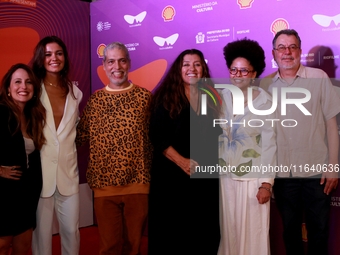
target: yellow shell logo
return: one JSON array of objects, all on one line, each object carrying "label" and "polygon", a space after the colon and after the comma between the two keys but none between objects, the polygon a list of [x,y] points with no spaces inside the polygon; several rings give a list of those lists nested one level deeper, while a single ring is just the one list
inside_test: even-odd
[{"label": "yellow shell logo", "polygon": [[105,44],[100,44],[97,48],[97,54],[99,58],[103,58],[104,54],[104,50],[106,46]]},{"label": "yellow shell logo", "polygon": [[174,7],[169,5],[170,6],[167,6],[163,9],[162,14],[162,18],[163,16],[164,21],[172,21],[175,15],[175,11]]},{"label": "yellow shell logo", "polygon": [[251,8],[252,4],[254,1],[255,0],[239,0],[237,1],[239,6],[240,6],[240,10],[241,9]]},{"label": "yellow shell logo", "polygon": [[271,25],[271,31],[273,34],[275,36],[277,32],[282,31],[280,30],[288,29],[289,27],[288,21],[282,18],[280,18],[275,20],[274,20]]}]

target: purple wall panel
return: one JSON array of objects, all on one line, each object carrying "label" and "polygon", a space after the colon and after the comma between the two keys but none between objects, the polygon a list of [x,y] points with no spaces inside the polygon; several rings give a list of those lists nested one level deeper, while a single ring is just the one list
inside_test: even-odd
[{"label": "purple wall panel", "polygon": [[[91,43],[92,87],[93,91],[104,86],[96,69],[102,65],[102,58],[98,57],[97,49],[100,44],[107,44],[114,41],[120,41],[129,46],[132,61],[131,76],[135,77],[132,81],[151,90],[156,86],[158,82],[154,83],[150,88],[147,77],[153,76],[160,70],[144,68],[150,63],[163,58],[167,63],[166,70],[178,54],[182,51],[189,48],[196,48],[203,51],[214,78],[228,78],[228,74],[223,55],[222,49],[228,42],[246,37],[258,41],[265,50],[267,67],[262,77],[275,71],[276,67],[272,60],[272,40],[274,35],[272,31],[274,27],[280,28],[286,27],[296,29],[300,34],[302,41],[302,62],[306,65],[311,65],[324,69],[334,80],[335,85],[339,84],[340,71],[336,66],[340,66],[340,2],[336,0],[325,0],[321,1],[311,0],[221,0],[212,1],[196,0],[157,0],[146,1],[132,0],[100,0],[90,5],[91,21]],[[331,227],[330,242],[330,254],[338,254],[335,250],[336,240],[340,239],[340,223],[338,219],[340,212],[340,190],[339,189],[332,195]],[[274,207],[273,212],[271,237],[273,254],[282,254],[284,250],[282,245],[279,215]],[[174,8],[175,14],[172,20],[165,21],[162,16],[162,9],[170,4]],[[132,74],[139,68],[144,70],[145,77],[136,77]],[[157,39],[158,43],[166,41],[168,45],[157,45]],[[328,47],[331,51],[326,51],[321,46]],[[123,15],[129,15],[126,20]]]}]

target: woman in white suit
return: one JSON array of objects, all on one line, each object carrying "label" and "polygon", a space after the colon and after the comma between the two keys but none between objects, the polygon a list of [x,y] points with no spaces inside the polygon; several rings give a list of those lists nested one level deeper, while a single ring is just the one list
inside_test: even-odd
[{"label": "woman in white suit", "polygon": [[62,255],[74,255],[79,254],[79,246],[80,242],[79,233],[79,180],[77,160],[77,154],[75,142],[76,132],[76,125],[79,118],[79,104],[82,98],[82,92],[72,83],[68,77],[69,69],[69,58],[66,46],[62,40],[55,36],[49,36],[42,39],[37,45],[34,52],[33,65],[33,70],[41,82],[42,90],[41,101],[46,109],[46,124],[44,130],[46,141],[45,145],[41,148],[41,156],[43,180],[43,186],[37,212],[37,226],[33,234],[33,240],[32,247],[33,255],[52,255],[52,236],[53,216],[55,211],[59,225],[59,233],[61,237]]}]

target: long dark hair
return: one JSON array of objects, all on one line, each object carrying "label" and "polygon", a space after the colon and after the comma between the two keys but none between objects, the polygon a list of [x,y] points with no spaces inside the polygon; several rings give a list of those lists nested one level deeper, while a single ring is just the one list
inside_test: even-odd
[{"label": "long dark hair", "polygon": [[55,36],[47,36],[39,41],[34,50],[33,62],[32,67],[33,71],[40,81],[40,82],[45,78],[46,74],[46,70],[44,66],[45,52],[45,48],[47,44],[52,43],[56,43],[62,48],[65,60],[64,67],[60,72],[61,86],[65,89],[66,95],[71,91],[72,98],[75,98],[72,83],[69,77],[70,65],[69,57],[66,45],[59,37]]},{"label": "long dark hair", "polygon": [[41,88],[40,84],[38,80],[35,76],[31,68],[25,64],[19,63],[12,66],[4,76],[1,83],[0,92],[0,104],[6,106],[10,109],[10,118],[8,121],[9,123],[11,118],[14,118],[18,124],[15,130],[11,130],[13,134],[19,131],[21,127],[21,113],[19,108],[12,98],[8,93],[12,78],[13,73],[19,69],[22,69],[26,71],[29,77],[34,89],[34,93],[32,99],[27,102],[24,108],[23,114],[24,114],[27,121],[25,129],[28,135],[32,138],[37,149],[41,149],[41,148],[45,142],[45,138],[43,134],[43,128],[45,124],[46,115],[45,110],[40,100]]},{"label": "long dark hair", "polygon": [[[171,118],[176,118],[180,114],[181,110],[189,104],[185,94],[185,89],[184,82],[182,78],[181,71],[183,63],[183,59],[185,55],[198,55],[200,59],[202,67],[202,81],[206,80],[204,83],[200,81],[199,85],[209,90],[214,90],[213,85],[210,78],[211,78],[209,68],[205,61],[204,57],[202,52],[196,49],[187,49],[180,53],[171,66],[169,70],[162,80],[158,87],[156,89],[153,96],[151,104],[151,110],[156,108],[162,105],[166,110],[168,110]],[[208,100],[208,107],[213,109],[217,116],[219,113],[218,106],[212,104],[210,100]]]}]

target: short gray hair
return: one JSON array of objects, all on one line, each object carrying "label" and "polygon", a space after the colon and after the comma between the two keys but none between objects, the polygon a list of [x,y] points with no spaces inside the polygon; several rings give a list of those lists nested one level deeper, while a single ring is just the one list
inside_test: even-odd
[{"label": "short gray hair", "polygon": [[293,29],[283,29],[285,30],[280,30],[280,31],[276,33],[275,37],[273,38],[272,45],[274,50],[276,42],[276,41],[279,36],[283,34],[286,35],[291,36],[295,36],[297,38],[299,45],[296,45],[301,48],[301,39],[298,33],[298,32]]},{"label": "short gray hair", "polygon": [[106,57],[107,51],[112,49],[117,48],[124,51],[126,59],[129,61],[127,62],[131,62],[131,61],[128,49],[127,48],[123,43],[119,42],[113,42],[109,44],[104,48],[103,55],[103,59],[104,63],[106,61]]}]

